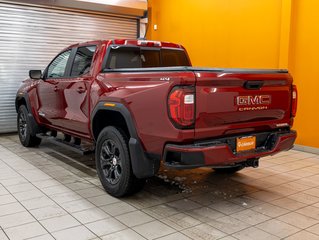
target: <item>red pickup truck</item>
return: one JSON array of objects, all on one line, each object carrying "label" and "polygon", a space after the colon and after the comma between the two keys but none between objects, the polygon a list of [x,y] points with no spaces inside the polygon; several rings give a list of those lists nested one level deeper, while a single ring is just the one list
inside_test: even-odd
[{"label": "red pickup truck", "polygon": [[[22,145],[29,147],[39,145],[43,137],[56,139],[57,143],[74,148],[84,153],[83,142],[89,142],[94,146],[97,171],[102,184],[107,192],[118,197],[134,193],[142,188],[145,178],[155,175],[159,171],[160,162],[169,167],[183,169],[187,168],[210,167],[220,172],[235,172],[245,167],[257,167],[259,158],[291,149],[296,138],[296,132],[291,130],[297,107],[297,91],[290,75],[286,70],[259,70],[196,68],[192,67],[186,51],[181,45],[163,42],[140,40],[107,40],[87,42],[70,46],[57,55],[43,72],[36,70],[29,71],[30,79],[24,81],[17,94],[16,103],[18,132]],[[64,137],[58,141],[57,132]]]}]

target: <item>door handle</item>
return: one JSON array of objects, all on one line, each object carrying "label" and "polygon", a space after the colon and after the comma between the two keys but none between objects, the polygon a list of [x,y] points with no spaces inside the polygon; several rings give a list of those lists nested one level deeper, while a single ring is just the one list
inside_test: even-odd
[{"label": "door handle", "polygon": [[77,92],[80,93],[84,93],[85,91],[86,90],[82,87],[78,87],[80,88],[77,88]]},{"label": "door handle", "polygon": [[55,93],[56,92],[58,91],[58,87],[56,85],[54,88]]}]

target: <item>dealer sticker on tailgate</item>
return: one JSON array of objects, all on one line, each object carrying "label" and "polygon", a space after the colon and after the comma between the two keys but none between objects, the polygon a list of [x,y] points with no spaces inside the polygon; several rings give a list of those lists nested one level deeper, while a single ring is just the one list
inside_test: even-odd
[{"label": "dealer sticker on tailgate", "polygon": [[252,150],[256,148],[256,137],[254,136],[247,136],[245,137],[237,138],[236,144],[236,148],[237,152],[248,151],[248,150]]}]

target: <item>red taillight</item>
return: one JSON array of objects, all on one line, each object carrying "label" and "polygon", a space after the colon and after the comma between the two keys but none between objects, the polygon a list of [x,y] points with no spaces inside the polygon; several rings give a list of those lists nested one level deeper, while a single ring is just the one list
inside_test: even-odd
[{"label": "red taillight", "polygon": [[292,88],[292,112],[291,110],[292,117],[295,117],[296,115],[297,110],[297,106],[298,94],[296,85],[293,85]]},{"label": "red taillight", "polygon": [[195,97],[194,88],[192,87],[188,87],[184,86],[182,87],[177,87],[173,88],[173,89],[169,95],[168,101],[168,105],[169,115],[173,122],[178,127],[190,127],[194,124],[195,104]]}]

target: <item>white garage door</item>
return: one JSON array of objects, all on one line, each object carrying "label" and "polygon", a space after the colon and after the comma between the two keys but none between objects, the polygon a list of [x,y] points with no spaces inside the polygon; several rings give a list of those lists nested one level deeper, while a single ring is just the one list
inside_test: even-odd
[{"label": "white garage door", "polygon": [[44,69],[53,57],[64,48],[73,43],[82,42],[95,39],[136,38],[137,34],[137,18],[99,15],[95,14],[74,12],[66,10],[57,10],[34,7],[0,3],[0,133],[16,131],[15,95],[21,81],[27,78],[29,69]]}]

